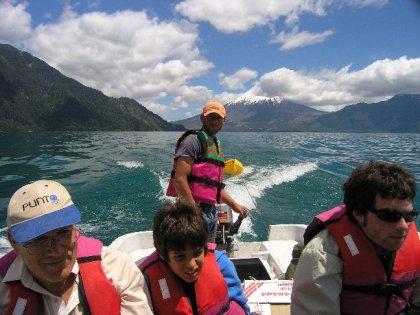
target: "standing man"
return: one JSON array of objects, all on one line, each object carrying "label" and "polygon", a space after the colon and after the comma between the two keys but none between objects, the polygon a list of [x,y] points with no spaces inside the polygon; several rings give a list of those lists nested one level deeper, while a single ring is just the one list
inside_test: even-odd
[{"label": "standing man", "polygon": [[100,241],[82,236],[76,225],[80,220],[80,212],[73,203],[67,190],[57,182],[49,180],[40,180],[20,188],[12,197],[7,210],[8,238],[14,250],[0,258],[0,314],[7,314],[72,315],[87,314],[153,314],[149,305],[149,293],[142,274],[127,255],[103,246]]},{"label": "standing man", "polygon": [[214,101],[210,101],[204,106],[200,119],[202,123],[202,127],[199,131],[191,130],[187,131],[178,139],[175,150],[173,170],[171,176],[168,188],[167,195],[176,197],[192,205],[197,205],[201,208],[203,215],[209,226],[209,242],[215,242],[216,228],[217,219],[216,212],[216,204],[221,203],[225,203],[235,211],[245,218],[248,214],[248,209],[242,205],[238,204],[224,189],[224,185],[222,181],[224,164],[222,147],[220,141],[216,138],[216,134],[221,130],[226,119],[226,111],[223,105]]},{"label": "standing man", "polygon": [[291,314],[420,314],[420,243],[415,221],[418,213],[412,204],[416,194],[416,182],[413,174],[398,164],[372,160],[358,166],[343,185],[344,197],[344,204],[319,215],[309,224],[304,236],[306,246],[299,260],[295,276],[292,295]]}]

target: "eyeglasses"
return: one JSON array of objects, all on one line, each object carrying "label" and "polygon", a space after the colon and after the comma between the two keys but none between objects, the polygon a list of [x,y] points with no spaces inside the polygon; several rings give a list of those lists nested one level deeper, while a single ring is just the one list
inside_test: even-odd
[{"label": "eyeglasses", "polygon": [[[61,246],[67,248],[76,241],[77,241],[80,236],[80,230],[77,228],[67,228],[58,231],[54,237],[42,236],[36,239],[21,244],[30,254],[37,255],[44,253],[57,243]],[[73,238],[73,230],[75,233]]]},{"label": "eyeglasses", "polygon": [[367,209],[367,211],[371,212],[377,215],[378,218],[383,221],[393,223],[397,222],[403,217],[406,222],[410,222],[414,221],[417,217],[419,212],[415,209],[412,210],[414,211],[406,212],[401,212],[394,209],[386,208],[382,208],[384,209]]}]

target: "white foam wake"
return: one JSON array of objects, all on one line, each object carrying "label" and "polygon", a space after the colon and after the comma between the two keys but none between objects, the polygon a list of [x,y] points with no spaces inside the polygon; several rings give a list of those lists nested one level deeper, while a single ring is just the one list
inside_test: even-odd
[{"label": "white foam wake", "polygon": [[250,207],[251,208],[255,207],[254,200],[263,196],[268,189],[286,182],[291,182],[304,175],[309,172],[313,171],[317,169],[316,163],[301,163],[293,166],[271,167],[252,167],[254,166],[245,167],[244,173],[239,176],[228,178],[226,182],[226,189],[231,196],[240,203]]},{"label": "white foam wake", "polygon": [[[302,163],[293,166],[273,167],[266,167],[246,166],[243,173],[238,176],[231,177],[226,179],[226,190],[238,203],[243,205],[250,209],[252,214],[252,210],[257,208],[256,199],[262,197],[268,189],[286,182],[291,182],[308,173],[317,169],[316,163]],[[238,236],[240,238],[242,232],[256,236],[255,232],[254,232],[251,220],[245,219],[241,225],[240,232]],[[237,214],[234,214],[234,221],[237,217]]]},{"label": "white foam wake", "polygon": [[1,257],[10,251],[12,248],[8,240],[6,235],[7,231],[7,227],[3,227],[5,228],[0,228],[0,257]]},{"label": "white foam wake", "polygon": [[137,168],[141,168],[144,167],[144,164],[138,161],[117,161],[117,165],[125,167],[129,169]]}]

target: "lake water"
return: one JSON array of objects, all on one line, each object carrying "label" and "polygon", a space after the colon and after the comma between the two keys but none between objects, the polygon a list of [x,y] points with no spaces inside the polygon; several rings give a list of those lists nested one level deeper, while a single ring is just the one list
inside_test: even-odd
[{"label": "lake water", "polygon": [[[0,132],[0,256],[10,249],[6,236],[6,208],[12,194],[22,185],[38,179],[54,179],[66,186],[82,214],[82,229],[86,235],[100,238],[106,245],[122,234],[142,230],[149,230],[156,209],[168,199],[164,195],[172,165],[172,156],[175,142],[181,133],[177,132],[29,132],[22,133]],[[244,220],[238,237],[242,240],[261,240],[267,237],[268,224],[287,223],[308,223],[313,216],[342,202],[341,185],[357,164],[372,158],[398,162],[410,169],[416,176],[419,188],[420,170],[420,134],[362,134],[306,133],[234,133],[222,132],[219,136],[222,142],[226,158],[235,158],[241,161],[246,168],[241,175],[226,178],[227,190],[237,201],[247,206],[251,211],[250,219]],[[415,207],[420,209],[420,201],[417,197]]]}]

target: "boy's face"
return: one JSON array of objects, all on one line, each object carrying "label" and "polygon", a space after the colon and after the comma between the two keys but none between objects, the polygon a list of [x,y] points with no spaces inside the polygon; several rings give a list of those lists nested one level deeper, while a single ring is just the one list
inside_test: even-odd
[{"label": "boy's face", "polygon": [[173,272],[184,281],[189,283],[194,282],[197,280],[200,272],[204,263],[205,255],[204,247],[192,249],[190,245],[187,245],[184,250],[180,251],[169,251],[168,254],[169,259],[168,263]]}]

